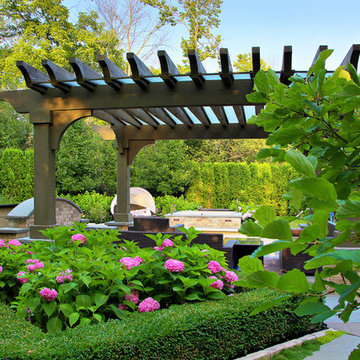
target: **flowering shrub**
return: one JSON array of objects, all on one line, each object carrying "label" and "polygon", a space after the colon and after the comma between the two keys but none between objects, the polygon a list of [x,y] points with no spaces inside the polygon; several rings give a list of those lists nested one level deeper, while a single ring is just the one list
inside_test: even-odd
[{"label": "flowering shrub", "polygon": [[58,227],[46,230],[45,234],[52,242],[35,242],[31,244],[6,246],[0,247],[0,263],[4,270],[0,274],[0,296],[6,300],[8,290],[14,290],[11,299],[17,298],[15,304],[19,316],[30,320],[44,329],[55,331],[75,326],[106,321],[111,318],[123,319],[132,311],[145,312],[154,311],[172,304],[181,304],[191,301],[216,300],[234,292],[231,282],[237,279],[234,273],[226,270],[224,254],[205,245],[190,244],[198,233],[193,229],[183,230],[186,236],[184,241],[182,235],[170,239],[168,235],[149,236],[155,241],[155,248],[140,249],[135,243],[127,241],[118,241],[118,230],[88,231],[84,234],[86,224],[76,224],[73,230],[69,227]]}]

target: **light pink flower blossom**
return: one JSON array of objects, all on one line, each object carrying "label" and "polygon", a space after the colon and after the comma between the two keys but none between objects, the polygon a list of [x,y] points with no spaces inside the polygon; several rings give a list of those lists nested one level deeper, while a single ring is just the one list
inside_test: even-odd
[{"label": "light pink flower blossom", "polygon": [[56,277],[56,279],[57,283],[62,284],[64,281],[64,277],[60,275]]},{"label": "light pink flower blossom", "polygon": [[34,253],[31,251],[26,251],[27,254],[33,255]]},{"label": "light pink flower blossom", "polygon": [[35,264],[35,269],[45,268],[44,267],[44,263],[43,262],[39,262]]},{"label": "light pink flower blossom", "polygon": [[87,240],[85,236],[79,233],[78,234],[72,235],[71,238],[71,243],[74,243],[76,241],[80,241],[80,244],[83,245],[85,244]]},{"label": "light pink flower blossom", "polygon": [[213,274],[220,272],[222,268],[220,264],[216,261],[210,261],[208,264],[208,268],[211,272]]},{"label": "light pink flower blossom", "polygon": [[178,260],[172,259],[170,259],[165,262],[164,267],[168,270],[172,272],[179,272],[184,271],[184,267],[185,269],[184,263]]},{"label": "light pink flower blossom", "polygon": [[4,240],[0,239],[0,248],[4,246],[5,246],[5,244]]},{"label": "light pink flower blossom", "polygon": [[129,270],[134,267],[139,266],[142,261],[144,260],[137,256],[134,259],[130,257],[124,257],[119,260],[121,264],[125,265],[126,269]]},{"label": "light pink flower blossom", "polygon": [[40,296],[42,296],[45,300],[49,302],[54,300],[57,296],[58,294],[56,290],[47,288],[44,288],[40,290]]},{"label": "light pink flower blossom", "polygon": [[57,283],[61,284],[64,283],[65,280],[73,281],[73,277],[71,273],[73,271],[69,269],[68,269],[64,271],[66,272],[61,272],[56,278]]},{"label": "light pink flower blossom", "polygon": [[17,275],[17,277],[18,281],[22,284],[26,283],[28,280],[27,278],[19,277],[24,275],[27,273],[23,271],[20,271]]},{"label": "light pink flower blossom", "polygon": [[131,290],[131,294],[125,294],[125,300],[127,300],[135,304],[138,304],[139,302],[139,292],[136,290]]},{"label": "light pink flower blossom", "polygon": [[138,309],[139,312],[147,312],[154,311],[160,309],[160,303],[152,298],[150,297],[148,297],[139,304]]},{"label": "light pink flower blossom", "polygon": [[169,247],[173,247],[174,245],[173,241],[169,239],[165,239],[162,244],[161,246],[162,248]]},{"label": "light pink flower blossom", "polygon": [[9,245],[13,246],[18,246],[16,247],[21,246],[22,246],[22,243],[15,239],[14,239],[10,241],[9,241],[8,245],[11,246]]},{"label": "light pink flower blossom", "polygon": [[234,281],[238,281],[238,277],[235,272],[231,271],[226,271],[225,275],[225,279],[227,283],[230,283]]},{"label": "light pink flower blossom", "polygon": [[26,264],[35,264],[39,263],[39,260],[37,259],[27,259],[26,262]]},{"label": "light pink flower blossom", "polygon": [[[223,282],[221,280],[217,280],[211,284],[210,283],[210,287],[217,289],[222,290],[223,286]],[[216,277],[212,276],[208,278],[212,279],[216,279]]]},{"label": "light pink flower blossom", "polygon": [[32,272],[36,269],[35,264],[31,264],[27,266],[27,270],[30,272]]},{"label": "light pink flower blossom", "polygon": [[138,256],[135,256],[134,261],[137,265],[136,266],[140,265],[144,260]]},{"label": "light pink flower blossom", "polygon": [[163,246],[157,247],[159,246],[155,246],[154,249],[158,251],[163,251],[164,249],[164,247]]},{"label": "light pink flower blossom", "polygon": [[0,274],[3,270],[3,267],[1,265],[0,268]]}]

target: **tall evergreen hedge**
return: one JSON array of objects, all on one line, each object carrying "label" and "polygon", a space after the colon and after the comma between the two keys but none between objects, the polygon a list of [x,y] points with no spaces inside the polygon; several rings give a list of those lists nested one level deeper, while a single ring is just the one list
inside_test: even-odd
[{"label": "tall evergreen hedge", "polygon": [[297,176],[295,171],[287,164],[252,163],[248,164],[244,162],[240,163],[205,163],[200,165],[197,163],[193,163],[194,174],[191,185],[186,193],[185,199],[195,201],[203,207],[212,208],[229,208],[238,199],[239,203],[243,205],[261,205],[265,204],[273,206],[279,214],[286,214],[288,211],[288,202],[281,196],[288,191],[288,185],[289,181]]}]

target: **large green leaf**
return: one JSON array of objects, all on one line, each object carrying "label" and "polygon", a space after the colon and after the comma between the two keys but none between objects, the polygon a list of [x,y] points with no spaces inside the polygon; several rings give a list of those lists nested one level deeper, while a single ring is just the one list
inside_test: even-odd
[{"label": "large green leaf", "polygon": [[50,302],[44,303],[43,306],[45,312],[49,318],[50,318],[50,317],[56,309],[57,305],[58,304],[54,301],[52,301]]},{"label": "large green leaf", "polygon": [[252,273],[247,276],[247,282],[251,287],[258,288],[268,287],[271,288],[276,288],[278,280],[279,277],[278,277],[277,273],[273,272],[263,271],[257,271],[253,273]]},{"label": "large green leaf", "polygon": [[329,230],[328,229],[328,225],[329,213],[328,211],[320,210],[315,210],[314,212],[313,221],[313,225],[315,225],[319,226],[320,231],[319,236],[321,238],[325,238],[327,235]]},{"label": "large green leaf", "polygon": [[246,222],[242,223],[240,228],[239,231],[241,233],[251,237],[254,236],[258,237],[259,236],[261,235],[261,231],[264,229],[253,221],[244,221]]},{"label": "large green leaf", "polygon": [[320,235],[320,226],[317,224],[313,224],[304,228],[301,232],[299,236],[298,241],[302,243],[306,243],[315,241]]},{"label": "large green leaf", "polygon": [[324,254],[326,255],[321,255],[313,258],[305,263],[304,268],[306,270],[318,268],[327,265],[333,265],[337,263],[337,262],[333,256],[328,255]]},{"label": "large green leaf", "polygon": [[266,238],[282,240],[292,240],[292,235],[289,223],[283,219],[279,219],[272,222],[267,225],[266,226],[261,233],[261,237]]},{"label": "large green leaf", "polygon": [[60,307],[60,309],[66,317],[68,317],[73,313],[73,309],[72,305],[65,303],[64,304],[60,304],[59,309]]},{"label": "large green leaf", "polygon": [[88,307],[91,305],[91,300],[90,296],[86,295],[78,295],[76,298],[76,303],[78,306],[82,306],[87,308]]},{"label": "large green leaf", "polygon": [[77,312],[73,312],[75,313],[70,314],[69,318],[69,322],[71,327],[77,322],[80,316],[81,315]]},{"label": "large green leaf", "polygon": [[288,241],[284,241],[280,240],[278,241],[274,241],[273,243],[262,246],[255,250],[252,256],[260,257],[266,255],[288,248],[294,245],[294,242]]},{"label": "large green leaf", "polygon": [[360,201],[356,200],[347,200],[344,205],[340,206],[337,211],[336,214],[337,218],[342,219],[346,218],[347,217],[359,217],[360,215]]},{"label": "large green leaf", "polygon": [[264,227],[269,223],[275,220],[276,220],[276,214],[274,208],[271,206],[266,205],[259,207],[256,211],[253,217],[257,220],[258,224]]},{"label": "large green leaf", "polygon": [[37,307],[40,303],[40,301],[41,301],[39,297],[33,297],[29,300],[28,305],[28,306],[31,312],[34,312]]},{"label": "large green leaf", "polygon": [[298,293],[302,293],[306,292],[309,288],[309,284],[304,273],[303,273],[298,269],[294,269],[280,276],[277,286],[277,288],[281,290],[286,291],[297,294]]},{"label": "large green leaf", "polygon": [[261,261],[259,259],[250,257],[251,256],[245,256],[241,258],[240,258],[238,262],[238,265],[242,272],[244,272],[246,274],[250,274],[256,271],[262,271],[263,269],[263,265]]},{"label": "large green leaf", "polygon": [[315,169],[312,162],[305,156],[299,151],[293,148],[287,152],[285,156],[285,160],[291,164],[298,172],[306,176],[307,177],[315,178],[316,176]]},{"label": "large green leaf", "polygon": [[[281,128],[280,129],[273,132],[268,136],[267,144],[271,145],[278,144],[282,145],[286,145],[292,142],[298,138],[305,136],[305,132],[302,128]],[[285,156],[285,160],[287,160],[286,154]]]},{"label": "large green leaf", "polygon": [[62,330],[62,322],[60,318],[55,317],[53,318],[52,318],[47,322],[46,327],[48,331],[54,333]]},{"label": "large green leaf", "polygon": [[320,200],[326,200],[333,203],[333,206],[336,206],[337,193],[333,185],[328,181],[323,178],[306,178],[308,179],[295,180],[290,184],[303,192],[303,194],[316,198]]},{"label": "large green leaf", "polygon": [[301,303],[294,311],[296,315],[301,316],[317,314],[330,311],[331,309],[327,306],[320,302],[315,302],[317,303],[311,302],[307,302],[305,303]]},{"label": "large green leaf", "polygon": [[99,306],[100,306],[106,303],[109,298],[109,295],[105,295],[100,293],[96,293],[94,299],[96,305]]},{"label": "large green leaf", "polygon": [[259,70],[261,71],[258,71],[254,79],[254,88],[261,93],[268,95],[270,92],[271,91],[267,75],[263,70]]}]

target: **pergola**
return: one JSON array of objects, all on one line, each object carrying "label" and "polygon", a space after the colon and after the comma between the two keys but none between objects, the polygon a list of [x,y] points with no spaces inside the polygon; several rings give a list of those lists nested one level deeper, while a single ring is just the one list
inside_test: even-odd
[{"label": "pergola", "polygon": [[[129,167],[138,151],[143,147],[159,139],[219,139],[242,138],[265,138],[267,134],[255,125],[246,123],[247,108],[254,108],[257,115],[263,106],[250,103],[245,98],[252,91],[254,77],[260,69],[260,49],[255,46],[252,50],[253,71],[245,73],[233,73],[230,57],[227,49],[220,49],[220,63],[221,69],[219,73],[207,73],[195,50],[189,50],[188,55],[191,72],[185,75],[180,74],[177,68],[165,51],[157,51],[162,73],[158,76],[153,74],[134,53],[127,53],[127,59],[131,68],[132,75],[128,76],[105,56],[98,56],[97,60],[102,70],[102,75],[76,58],[69,59],[74,75],[48,60],[41,61],[47,73],[38,70],[22,61],[16,63],[21,71],[30,90],[21,90],[0,92],[0,99],[9,102],[18,113],[29,113],[30,121],[34,126],[34,195],[35,201],[34,224],[30,229],[30,238],[45,238],[39,231],[56,225],[55,206],[55,152],[59,147],[62,136],[68,127],[77,120],[91,115],[109,123],[115,135],[117,148],[117,188],[118,202],[117,211],[114,216],[114,224],[124,228],[133,222],[129,209],[129,192],[130,184]],[[281,82],[288,85],[290,76],[296,74],[306,74],[306,71],[296,71],[292,69],[292,46],[284,46],[282,69],[278,73]],[[353,45],[340,65],[346,66],[349,61],[356,69],[360,52],[360,45]],[[327,46],[320,46],[315,56],[314,62],[320,51],[327,49]]]}]

